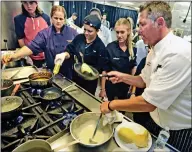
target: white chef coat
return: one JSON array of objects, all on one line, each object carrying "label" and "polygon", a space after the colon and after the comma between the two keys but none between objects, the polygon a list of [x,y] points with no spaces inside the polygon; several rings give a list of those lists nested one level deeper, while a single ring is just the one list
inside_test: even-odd
[{"label": "white chef coat", "polygon": [[158,107],[152,112],[150,112],[151,117],[157,124],[163,128],[168,127],[172,130],[178,130],[183,129],[192,128],[191,119],[192,115],[191,114],[191,104],[192,106],[191,99],[191,47],[190,43],[186,41],[181,38],[174,35],[171,32],[153,47],[155,48],[147,55],[146,64],[140,75],[146,84],[146,88],[143,93],[142,96],[146,101]]}]

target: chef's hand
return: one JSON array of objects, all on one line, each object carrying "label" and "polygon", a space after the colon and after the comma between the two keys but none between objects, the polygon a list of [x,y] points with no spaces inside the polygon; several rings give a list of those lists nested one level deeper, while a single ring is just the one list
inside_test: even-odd
[{"label": "chef's hand", "polygon": [[13,61],[15,59],[16,59],[14,54],[6,54],[2,56],[2,62],[3,64]]},{"label": "chef's hand", "polygon": [[112,77],[108,78],[108,80],[109,80],[114,84],[118,83],[123,82],[123,78],[125,74],[117,71],[112,71],[106,74]]},{"label": "chef's hand", "polygon": [[57,54],[55,58],[54,62],[56,65],[59,61],[60,66],[64,61],[66,56],[66,53],[64,51],[63,53]]},{"label": "chef's hand", "polygon": [[111,109],[110,111],[108,107],[109,101],[104,101],[100,106],[101,113],[106,114],[106,113],[110,113],[111,111]]}]

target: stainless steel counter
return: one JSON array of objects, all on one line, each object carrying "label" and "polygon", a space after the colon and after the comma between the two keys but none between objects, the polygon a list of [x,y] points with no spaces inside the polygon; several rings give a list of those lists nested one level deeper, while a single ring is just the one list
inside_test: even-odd
[{"label": "stainless steel counter", "polygon": [[[72,97],[86,108],[91,111],[96,112],[100,112],[100,109],[99,109],[101,101],[97,98],[86,91],[77,85],[76,85],[72,87],[71,87],[66,90],[66,93]],[[101,146],[93,148],[88,148],[78,144],[73,145],[63,150],[67,151],[84,152],[99,152],[114,151],[118,151],[118,146],[116,143],[114,138],[111,139],[111,140]],[[70,136],[70,132],[67,128],[67,130],[63,130],[63,131],[50,138],[47,140],[51,145],[53,149],[54,149],[62,145],[65,145],[73,141],[73,139],[71,135]],[[63,79],[55,77],[54,81],[59,87],[64,88],[71,84],[73,82],[72,81],[62,78]],[[154,142],[156,139],[156,138],[153,134],[152,137],[152,142],[153,144],[149,151],[153,151]],[[171,152],[174,151],[179,151],[169,145],[167,145],[167,147]],[[132,120],[126,117],[125,117],[128,121],[132,121]],[[115,123],[114,125],[115,127],[120,123]]]}]

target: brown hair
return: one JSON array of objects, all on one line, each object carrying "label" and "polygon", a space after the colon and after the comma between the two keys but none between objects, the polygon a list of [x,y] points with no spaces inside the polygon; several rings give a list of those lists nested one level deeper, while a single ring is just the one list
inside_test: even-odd
[{"label": "brown hair", "polygon": [[67,13],[66,12],[65,8],[63,6],[55,5],[54,5],[51,10],[50,16],[52,17],[56,11],[59,11],[64,13],[64,17],[65,23],[66,24]]},{"label": "brown hair", "polygon": [[120,18],[115,24],[115,26],[125,25],[130,29],[130,33],[127,37],[127,47],[129,51],[129,53],[131,57],[132,61],[134,58],[134,56],[132,42],[132,30],[133,26],[132,28],[132,22],[130,18],[125,19],[127,18]]},{"label": "brown hair", "polygon": [[168,3],[167,3],[163,1],[151,1],[153,2],[148,2],[143,6],[143,10],[141,11],[146,10],[147,10],[148,16],[148,18],[154,21],[158,18],[161,17],[163,17],[165,21],[168,28],[171,28],[172,21],[172,17],[171,8]]}]

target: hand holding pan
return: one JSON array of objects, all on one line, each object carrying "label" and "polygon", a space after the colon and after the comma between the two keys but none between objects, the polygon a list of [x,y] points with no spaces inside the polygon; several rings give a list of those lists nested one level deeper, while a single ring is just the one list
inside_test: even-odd
[{"label": "hand holding pan", "polygon": [[108,77],[109,78],[114,76],[110,76],[106,74],[105,75],[99,74],[98,70],[93,67],[89,65],[90,69],[91,68],[93,72],[92,74],[86,72],[82,73],[81,70],[82,63],[75,63],[74,65],[74,69],[77,74],[84,79],[87,80],[91,81],[94,80],[98,79],[100,77]]}]

